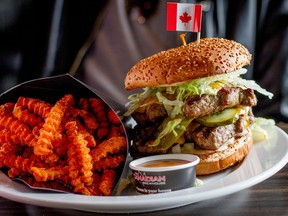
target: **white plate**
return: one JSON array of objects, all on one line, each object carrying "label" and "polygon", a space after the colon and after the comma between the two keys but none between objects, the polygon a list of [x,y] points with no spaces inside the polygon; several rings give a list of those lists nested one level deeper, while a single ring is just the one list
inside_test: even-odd
[{"label": "white plate", "polygon": [[46,192],[33,190],[22,184],[11,180],[4,174],[0,172],[0,196],[18,202],[47,207],[75,209],[87,211],[112,213],[139,212],[143,212],[167,209],[182,206],[193,203],[230,194],[252,186],[268,178],[273,175],[286,165],[288,161],[288,137],[286,133],[279,128],[274,126],[267,131],[270,137],[269,140],[254,144],[248,155],[242,163],[238,166],[221,173],[210,176],[202,179],[204,183],[202,186],[162,194],[146,195],[118,196],[102,197],[94,196],[87,196],[61,193],[51,192]]}]

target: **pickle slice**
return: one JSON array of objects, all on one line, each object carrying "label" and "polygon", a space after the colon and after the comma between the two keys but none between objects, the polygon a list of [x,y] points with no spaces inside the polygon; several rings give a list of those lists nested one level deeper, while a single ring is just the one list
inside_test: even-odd
[{"label": "pickle slice", "polygon": [[203,117],[196,120],[198,122],[203,125],[211,127],[222,126],[231,124],[235,123],[238,119],[239,117],[238,110],[235,108],[228,108],[224,110],[223,110],[212,115]]}]

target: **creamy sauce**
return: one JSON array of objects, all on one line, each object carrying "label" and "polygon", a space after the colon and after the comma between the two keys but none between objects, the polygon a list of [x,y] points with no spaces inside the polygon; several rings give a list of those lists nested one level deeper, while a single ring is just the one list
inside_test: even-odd
[{"label": "creamy sauce", "polygon": [[150,168],[167,167],[171,166],[175,166],[185,164],[190,162],[186,160],[176,159],[161,159],[163,160],[159,160],[151,161],[140,164],[140,166]]}]

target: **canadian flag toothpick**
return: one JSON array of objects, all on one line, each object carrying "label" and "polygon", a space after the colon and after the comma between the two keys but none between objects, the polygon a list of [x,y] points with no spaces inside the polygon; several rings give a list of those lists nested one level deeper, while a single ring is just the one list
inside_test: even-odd
[{"label": "canadian flag toothpick", "polygon": [[167,30],[172,31],[183,31],[198,32],[198,36],[197,41],[199,37],[199,41],[200,39],[201,26],[202,16],[202,6],[203,5],[199,4],[175,3],[169,2],[167,4]]}]

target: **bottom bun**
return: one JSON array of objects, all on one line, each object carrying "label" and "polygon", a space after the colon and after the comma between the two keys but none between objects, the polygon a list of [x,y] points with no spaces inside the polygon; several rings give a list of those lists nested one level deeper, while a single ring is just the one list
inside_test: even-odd
[{"label": "bottom bun", "polygon": [[236,139],[234,143],[229,145],[228,146],[227,148],[221,151],[217,151],[211,154],[197,155],[200,159],[200,163],[197,165],[196,170],[196,174],[199,175],[205,175],[215,173],[228,168],[239,162],[243,160],[249,152],[253,143],[252,134],[250,130],[249,131],[246,135],[245,135]]}]

